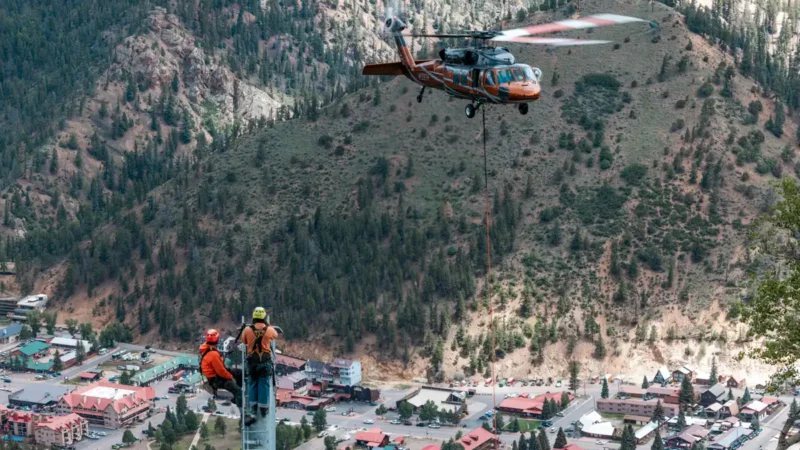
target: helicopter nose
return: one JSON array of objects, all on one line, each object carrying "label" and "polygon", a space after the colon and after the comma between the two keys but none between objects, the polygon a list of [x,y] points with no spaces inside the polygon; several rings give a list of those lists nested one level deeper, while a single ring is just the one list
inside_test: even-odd
[{"label": "helicopter nose", "polygon": [[536,82],[526,86],[525,93],[525,97],[535,100],[539,98],[541,94],[541,88],[540,83]]}]

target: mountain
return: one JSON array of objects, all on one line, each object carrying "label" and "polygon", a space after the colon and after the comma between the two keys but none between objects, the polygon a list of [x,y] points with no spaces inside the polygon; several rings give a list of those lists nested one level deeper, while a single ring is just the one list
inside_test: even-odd
[{"label": "mountain", "polygon": [[[716,354],[724,371],[765,369],[752,362],[736,363],[731,356],[752,343],[735,323],[741,301],[747,300],[747,274],[756,267],[745,242],[745,226],[774,200],[769,181],[794,174],[794,123],[786,122],[783,106],[760,94],[741,62],[687,29],[709,23],[703,10],[688,9],[685,16],[667,6],[597,1],[527,13],[511,6],[477,15],[477,1],[448,16],[438,30],[505,18],[505,27],[610,11],[655,20],[660,30],[636,26],[591,30],[592,38],[612,40],[614,45],[555,50],[513,47],[517,59],[544,70],[544,96],[522,117],[513,107],[485,106],[491,246],[486,244],[482,120],[463,117],[463,103],[430,91],[420,105],[415,102],[416,86],[403,78],[375,84],[355,75],[362,61],[389,60],[389,48],[375,30],[385,7],[377,3],[304,3],[297,7],[238,8],[233,2],[193,11],[178,7],[173,15],[155,4],[132,35],[121,39],[77,114],[65,119],[51,142],[32,150],[5,192],[2,255],[16,263],[17,278],[6,280],[8,290],[52,293],[62,315],[102,323],[114,319],[131,326],[138,339],[189,347],[207,325],[233,329],[256,303],[267,306],[276,323],[283,325],[288,350],[321,357],[340,353],[370,358],[374,375],[418,373],[429,367],[431,375],[485,373],[493,345],[486,296],[487,247],[490,247],[495,353],[504,372],[562,373],[565,357],[585,361],[585,371],[635,371],[673,362],[707,363]],[[444,13],[448,2],[404,6],[421,26]],[[254,24],[271,24],[279,37],[284,17],[305,18],[306,28],[286,30],[280,39],[257,33]],[[362,26],[348,29],[332,18],[359,10]]]}]

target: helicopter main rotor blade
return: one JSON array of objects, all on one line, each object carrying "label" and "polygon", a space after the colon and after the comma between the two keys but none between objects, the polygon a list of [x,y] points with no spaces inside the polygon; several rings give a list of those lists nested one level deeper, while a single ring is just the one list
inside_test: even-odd
[{"label": "helicopter main rotor blade", "polygon": [[403,36],[408,37],[422,37],[443,38],[469,38],[475,36],[472,34],[463,33],[455,34],[426,34],[423,33],[419,34],[403,34]]},{"label": "helicopter main rotor blade", "polygon": [[508,30],[501,31],[499,36],[495,37],[494,40],[501,40],[500,37],[515,37],[528,36],[553,33],[563,31],[583,29],[606,26],[639,22],[653,23],[643,19],[633,17],[610,14],[599,14],[581,18],[564,20],[555,22]]},{"label": "helicopter main rotor blade", "polygon": [[501,36],[491,39],[493,41],[508,42],[539,45],[548,45],[558,47],[565,46],[594,45],[611,43],[613,41],[601,40],[588,40],[564,38],[551,38],[539,37],[521,36],[517,37],[505,36]]}]

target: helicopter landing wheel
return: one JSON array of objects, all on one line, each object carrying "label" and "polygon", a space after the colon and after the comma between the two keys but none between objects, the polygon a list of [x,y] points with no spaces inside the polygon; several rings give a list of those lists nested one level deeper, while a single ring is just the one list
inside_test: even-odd
[{"label": "helicopter landing wheel", "polygon": [[472,104],[467,104],[465,108],[465,114],[467,118],[474,118],[476,114],[477,108]]},{"label": "helicopter landing wheel", "polygon": [[518,105],[518,109],[521,115],[526,115],[528,112],[528,104],[526,103],[522,103]]}]

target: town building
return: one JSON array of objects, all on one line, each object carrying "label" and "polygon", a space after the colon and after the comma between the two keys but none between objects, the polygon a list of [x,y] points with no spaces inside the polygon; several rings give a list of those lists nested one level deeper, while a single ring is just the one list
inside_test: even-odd
[{"label": "town building", "polygon": [[278,388],[282,389],[286,389],[298,392],[305,392],[308,388],[308,381],[304,372],[295,372],[287,375],[277,377],[276,383]]},{"label": "town building", "polygon": [[634,432],[634,436],[636,445],[641,444],[650,439],[650,438],[660,426],[655,422],[649,422]]},{"label": "town building", "polygon": [[108,428],[119,428],[132,424],[138,420],[144,420],[152,413],[155,390],[150,387],[136,387],[117,384],[103,380],[78,389],[66,395],[57,403],[57,411],[62,414],[75,413],[87,419],[91,424]]},{"label": "town building", "polygon": [[6,317],[15,310],[20,299],[19,297],[2,297],[0,300],[0,316]]},{"label": "town building", "polygon": [[718,383],[718,380],[711,380],[710,373],[706,372],[698,372],[695,376],[694,383],[698,385],[707,386],[712,385]]},{"label": "town building", "polygon": [[[687,426],[697,425],[703,427],[707,427],[709,420],[705,418],[686,416],[685,421]],[[669,427],[673,429],[677,429],[678,420],[678,416],[672,416],[667,422]]]},{"label": "town building", "polygon": [[199,357],[195,355],[181,355],[166,362],[145,370],[136,373],[131,379],[133,386],[148,386],[155,382],[165,379],[182,370],[189,371],[195,371],[199,369]]},{"label": "town building", "polygon": [[722,419],[733,416],[735,417],[739,415],[739,406],[736,400],[729,400],[724,403],[722,408],[719,413],[719,418]]},{"label": "town building", "polygon": [[389,444],[389,435],[381,431],[380,428],[374,428],[368,431],[360,431],[356,433],[355,440],[356,446],[363,447],[370,449],[381,447],[384,447]]},{"label": "town building", "polygon": [[581,428],[581,434],[588,437],[599,438],[612,439],[614,436],[616,431],[614,426],[609,422],[598,422]]},{"label": "town building", "polygon": [[[655,408],[658,402],[658,399],[645,400],[644,399],[597,399],[596,406],[598,411],[608,413],[648,416],[652,417]],[[664,413],[666,417],[671,417],[679,413],[679,405],[661,402]]]},{"label": "town building", "polygon": [[85,372],[81,372],[78,376],[82,382],[92,382],[97,381],[102,378],[102,371],[87,371]]},{"label": "town building", "polygon": [[745,405],[741,410],[740,415],[741,419],[750,422],[752,422],[756,416],[760,419],[765,418],[768,414],[768,405],[758,400],[754,400]]},{"label": "town building", "polygon": [[582,429],[603,421],[603,417],[595,411],[591,412],[586,414],[581,417],[576,425]]},{"label": "town building", "polygon": [[704,408],[714,403],[725,403],[727,396],[727,390],[724,384],[720,383],[717,383],[701,392],[699,402]]},{"label": "town building", "polygon": [[[543,406],[545,401],[555,400],[560,406],[561,402],[562,392],[556,392],[554,393],[542,394],[532,398],[521,397],[505,398],[497,407],[497,409],[507,413],[520,415],[524,417],[540,417],[543,411]],[[575,398],[569,393],[568,396],[570,402]]]},{"label": "town building", "polygon": [[727,381],[727,386],[733,388],[742,388],[746,387],[746,379],[745,377],[740,375],[735,375],[737,376],[731,376]]},{"label": "town building", "polygon": [[9,404],[18,407],[30,407],[36,410],[45,408],[54,407],[63,396],[73,390],[73,387],[48,384],[31,384],[24,388],[13,393],[8,396]]},{"label": "town building", "polygon": [[744,427],[738,426],[739,427],[734,427],[714,438],[713,441],[709,444],[708,449],[713,450],[730,450],[735,446],[737,446],[747,439],[747,437],[754,431]]},{"label": "town building", "polygon": [[638,425],[640,426],[645,425],[651,421],[651,418],[646,416],[628,415],[623,416],[623,423],[627,424]]},{"label": "town building", "polygon": [[14,354],[31,358],[39,358],[45,356],[50,346],[47,343],[39,341],[33,341],[19,348]]},{"label": "town building", "polygon": [[287,375],[292,373],[305,371],[307,363],[306,360],[282,354],[275,354],[275,373],[279,376]]},{"label": "town building", "polygon": [[667,439],[667,448],[691,448],[698,442],[705,440],[709,433],[710,432],[700,425],[691,425],[671,438]]},{"label": "town building", "polygon": [[679,402],[679,388],[673,387],[668,387],[654,386],[652,385],[647,388],[647,393],[648,397],[656,398],[661,399],[663,403],[678,404]]},{"label": "town building", "polygon": [[554,450],[583,450],[581,447],[575,444],[568,444],[567,446],[563,447],[556,447],[552,449]]},{"label": "town building", "polygon": [[0,329],[0,344],[9,344],[17,342],[21,333],[23,326],[22,324],[14,323],[4,328]]},{"label": "town building", "polygon": [[662,366],[662,367],[658,369],[652,381],[655,383],[662,384],[668,383],[673,378],[667,368]]},{"label": "town building", "polygon": [[716,402],[704,408],[704,410],[707,416],[710,417],[714,418],[718,418],[723,407],[723,405],[718,402]]},{"label": "town building", "polygon": [[425,386],[415,391],[405,398],[397,402],[398,409],[401,403],[407,402],[413,406],[415,411],[430,400],[437,406],[439,411],[455,412],[459,413],[463,412],[466,405],[466,392],[444,388]]},{"label": "town building", "polygon": [[71,350],[72,351],[76,350],[79,343],[83,346],[84,352],[88,354],[91,350],[92,346],[90,342],[85,340],[79,340],[70,338],[60,337],[55,337],[48,343],[53,347]]},{"label": "town building", "polygon": [[319,361],[309,360],[306,365],[306,372],[308,377],[312,382],[316,383],[324,381],[323,378],[323,374],[326,370],[327,364]]},{"label": "town building", "polygon": [[502,446],[498,436],[488,431],[481,427],[478,427],[461,437],[457,442],[463,446],[465,450],[487,450],[491,448],[498,448]]},{"label": "town building", "polygon": [[28,311],[38,310],[41,311],[45,309],[47,305],[48,301],[48,296],[43,294],[37,294],[33,295],[29,295],[25,297],[18,301],[17,305],[17,309]]},{"label": "town building", "polygon": [[76,414],[72,413],[64,416],[49,416],[44,420],[38,422],[34,422],[34,438],[36,443],[51,448],[66,448],[83,439],[89,432],[87,420]]},{"label": "town building", "polygon": [[361,363],[358,361],[343,359],[335,359],[333,362],[327,365],[327,374],[323,373],[323,379],[337,385],[351,386],[359,384],[362,380],[362,370]]},{"label": "town building", "polygon": [[682,383],[683,379],[688,377],[690,381],[693,381],[695,372],[693,368],[687,366],[683,366],[673,371],[672,376],[673,380],[678,383]]},{"label": "town building", "polygon": [[641,398],[645,397],[648,393],[647,389],[636,386],[626,385],[620,386],[619,393],[623,396]]}]

